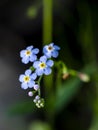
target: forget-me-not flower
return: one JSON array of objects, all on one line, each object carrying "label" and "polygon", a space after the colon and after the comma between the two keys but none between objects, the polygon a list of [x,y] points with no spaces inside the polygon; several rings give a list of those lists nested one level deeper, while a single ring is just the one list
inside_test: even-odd
[{"label": "forget-me-not flower", "polygon": [[53,66],[54,62],[51,60],[47,60],[47,57],[45,56],[41,56],[39,60],[34,62],[33,65],[33,66],[36,70],[35,71],[38,76],[40,76],[44,74],[47,75],[49,75],[51,72],[52,71],[51,68]]},{"label": "forget-me-not flower", "polygon": [[25,64],[29,63],[30,62],[28,61],[33,62],[37,59],[36,53],[37,55],[39,53],[39,49],[37,48],[33,48],[33,46],[29,46],[24,50],[20,51],[20,57],[22,58],[22,62]]},{"label": "forget-me-not flower", "polygon": [[60,47],[56,45],[53,44],[55,43],[50,43],[49,45],[45,45],[43,48],[43,52],[46,57],[47,55],[47,58],[51,58],[52,57],[57,58],[59,53],[58,54],[58,50],[60,50]]},{"label": "forget-me-not flower", "polygon": [[25,74],[21,74],[19,77],[19,81],[21,82],[21,88],[25,89],[29,88],[33,88],[34,84],[35,86],[35,81],[34,81],[37,77],[36,73],[31,73],[33,72],[29,69],[25,71]]}]

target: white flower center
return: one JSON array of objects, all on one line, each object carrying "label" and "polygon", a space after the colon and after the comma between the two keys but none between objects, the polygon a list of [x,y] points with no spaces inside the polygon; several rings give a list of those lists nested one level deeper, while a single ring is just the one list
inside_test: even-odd
[{"label": "white flower center", "polygon": [[28,76],[24,76],[24,82],[26,82],[26,83],[30,81],[30,77]]},{"label": "white flower center", "polygon": [[31,55],[31,51],[27,50],[26,52],[26,56],[30,56]]},{"label": "white flower center", "polygon": [[41,65],[39,65],[41,69],[43,69],[47,66],[46,65],[43,61],[42,63],[39,64]]}]

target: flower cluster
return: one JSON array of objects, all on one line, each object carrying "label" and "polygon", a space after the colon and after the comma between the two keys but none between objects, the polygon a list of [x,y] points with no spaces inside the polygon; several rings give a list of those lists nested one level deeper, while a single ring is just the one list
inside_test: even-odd
[{"label": "flower cluster", "polygon": [[39,108],[44,107],[44,99],[39,97],[38,95],[33,99],[35,100],[33,100],[37,107]]},{"label": "flower cluster", "polygon": [[39,54],[39,49],[32,46],[27,47],[25,50],[20,51],[20,55],[22,63],[26,64],[30,62],[32,63],[32,66],[28,69],[26,70],[24,74],[22,74],[19,76],[19,80],[21,83],[21,88],[26,90],[27,88],[32,89],[32,92],[31,89],[28,93],[28,96],[33,97],[31,96],[35,96],[34,100],[33,101],[36,105],[39,108],[44,107],[44,100],[45,99],[41,98],[40,86],[40,82],[43,75],[47,75],[51,74],[52,70],[52,66],[54,65],[54,60],[53,62],[52,58],[57,58],[59,53],[60,47],[56,45],[53,44],[55,43],[50,43],[49,45],[45,45],[43,48],[43,54],[39,59],[37,56],[38,52]]}]

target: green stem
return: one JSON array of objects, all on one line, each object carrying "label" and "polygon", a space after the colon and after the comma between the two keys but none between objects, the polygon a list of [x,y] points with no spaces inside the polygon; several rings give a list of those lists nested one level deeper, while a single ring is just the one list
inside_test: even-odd
[{"label": "green stem", "polygon": [[[67,68],[67,67],[64,62],[60,61],[56,61],[58,62],[55,62],[55,67],[59,70],[62,70],[62,73],[66,73],[68,69]],[[63,69],[61,69],[61,68],[62,68]]]},{"label": "green stem", "polygon": [[41,78],[42,80],[43,75],[39,77],[38,82],[37,82],[40,87]]},{"label": "green stem", "polygon": [[[52,43],[52,23],[53,19],[52,18],[52,14],[53,0],[43,0],[43,46],[50,43],[51,41]],[[44,81],[44,86],[47,86],[47,90],[48,89],[51,87],[48,87],[53,85],[52,81],[52,79],[53,81],[52,76],[47,76],[49,77],[45,77],[43,81]],[[46,91],[49,92],[49,90]],[[52,82],[49,82],[50,81]]]},{"label": "green stem", "polygon": [[43,45],[47,44],[48,43],[52,42],[52,2],[54,1],[50,0],[43,0]]},{"label": "green stem", "polygon": [[71,76],[77,76],[78,72],[78,71],[71,69],[69,69],[68,72]]},{"label": "green stem", "polygon": [[[43,0],[43,46],[52,42],[52,30],[53,26],[52,28],[52,24],[53,18],[52,20],[52,15],[53,11],[52,13],[53,0]],[[49,102],[51,105],[51,98],[53,94],[53,87],[52,89],[53,85],[53,72],[51,75],[47,76],[44,77],[43,80],[44,85],[45,89],[45,95],[46,95],[48,103],[47,103],[46,106],[46,114],[45,112],[46,117],[51,123],[52,125],[54,120],[54,118],[53,120],[54,116],[54,112],[53,109],[51,114],[50,106],[48,106],[48,104]],[[51,107],[51,108],[53,107],[53,103]]]},{"label": "green stem", "polygon": [[37,82],[39,86],[38,93],[39,96],[41,96],[40,85],[41,80],[43,76],[44,75],[40,76]]}]

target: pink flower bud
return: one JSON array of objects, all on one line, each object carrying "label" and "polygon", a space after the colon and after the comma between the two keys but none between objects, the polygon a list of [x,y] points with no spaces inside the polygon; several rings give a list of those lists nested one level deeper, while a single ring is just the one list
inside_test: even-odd
[{"label": "pink flower bud", "polygon": [[33,96],[33,92],[31,91],[29,91],[28,94],[28,96],[32,97]]}]

